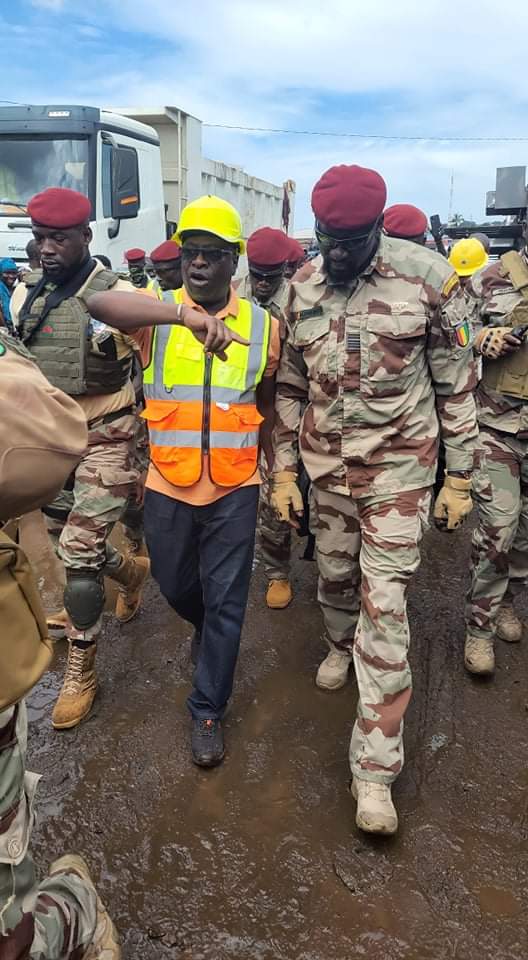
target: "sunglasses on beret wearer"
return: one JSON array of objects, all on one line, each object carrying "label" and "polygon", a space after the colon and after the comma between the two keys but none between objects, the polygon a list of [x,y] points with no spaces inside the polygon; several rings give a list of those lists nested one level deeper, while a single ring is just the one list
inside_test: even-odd
[{"label": "sunglasses on beret wearer", "polygon": [[249,273],[256,279],[276,279],[282,276],[284,271],[284,264],[282,264],[278,267],[271,270],[263,270],[249,263]]},{"label": "sunglasses on beret wearer", "polygon": [[210,263],[219,263],[225,256],[233,256],[234,250],[224,249],[213,247],[205,247],[185,244],[182,248],[182,259],[188,262],[194,260],[198,255],[202,256],[204,260]]},{"label": "sunglasses on beret wearer", "polygon": [[328,252],[333,249],[338,248],[352,252],[365,245],[373,236],[378,227],[378,220],[371,227],[368,232],[360,235],[356,234],[352,236],[339,238],[334,237],[327,233],[323,233],[317,224],[315,230],[315,235],[320,248],[322,252]]}]

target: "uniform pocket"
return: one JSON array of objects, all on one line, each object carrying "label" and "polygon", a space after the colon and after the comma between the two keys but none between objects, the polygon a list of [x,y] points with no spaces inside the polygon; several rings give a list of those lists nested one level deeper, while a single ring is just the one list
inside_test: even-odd
[{"label": "uniform pocket", "polygon": [[294,330],[294,346],[301,351],[311,380],[318,382],[335,379],[337,371],[337,333],[332,327],[332,318],[328,316],[298,321]]},{"label": "uniform pocket", "polygon": [[424,361],[425,353],[425,338],[427,327],[427,319],[424,313],[404,316],[369,315],[366,322],[368,349],[368,379],[374,383],[404,379],[418,369]]}]

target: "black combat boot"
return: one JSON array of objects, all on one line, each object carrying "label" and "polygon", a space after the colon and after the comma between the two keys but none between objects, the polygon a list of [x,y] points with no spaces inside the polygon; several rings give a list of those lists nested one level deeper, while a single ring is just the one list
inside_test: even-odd
[{"label": "black combat boot", "polygon": [[201,719],[193,717],[192,721],[191,744],[194,763],[202,767],[213,767],[220,764],[224,757],[224,745],[223,734],[220,719]]}]

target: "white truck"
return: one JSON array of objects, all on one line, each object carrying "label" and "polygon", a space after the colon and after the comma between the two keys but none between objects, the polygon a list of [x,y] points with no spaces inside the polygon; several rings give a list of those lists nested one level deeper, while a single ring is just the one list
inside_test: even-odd
[{"label": "white truck", "polygon": [[[201,122],[173,107],[116,111],[86,106],[52,106],[30,105],[0,107],[0,257],[11,257],[22,264],[27,260],[25,249],[32,232],[25,205],[34,194],[51,186],[69,187],[90,196],[93,211],[91,252],[109,257],[115,269],[123,269],[125,249],[142,246],[147,252],[171,235],[183,204],[205,192],[214,192],[237,205],[242,215],[246,236],[260,225],[280,226],[285,188],[251,177],[239,168],[204,159],[201,153]],[[293,209],[293,186],[289,185],[289,205]]]}]

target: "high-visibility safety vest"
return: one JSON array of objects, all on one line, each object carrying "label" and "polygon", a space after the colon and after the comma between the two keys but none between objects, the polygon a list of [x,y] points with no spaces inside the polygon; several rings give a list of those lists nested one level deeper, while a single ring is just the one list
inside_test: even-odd
[{"label": "high-visibility safety vest", "polygon": [[[146,406],[142,416],[148,421],[151,460],[165,479],[176,486],[192,486],[202,475],[204,456],[208,456],[210,478],[216,485],[228,487],[240,485],[250,478],[257,470],[260,424],[263,419],[256,406],[256,389],[266,368],[270,330],[270,316],[264,309],[240,298],[238,315],[224,320],[228,327],[250,342],[249,347],[233,342],[228,348],[226,362],[203,352],[203,346],[188,329],[180,325],[155,327],[150,365],[144,370],[144,393]],[[165,301],[179,303],[183,301],[183,289],[167,291],[162,295]]]}]

